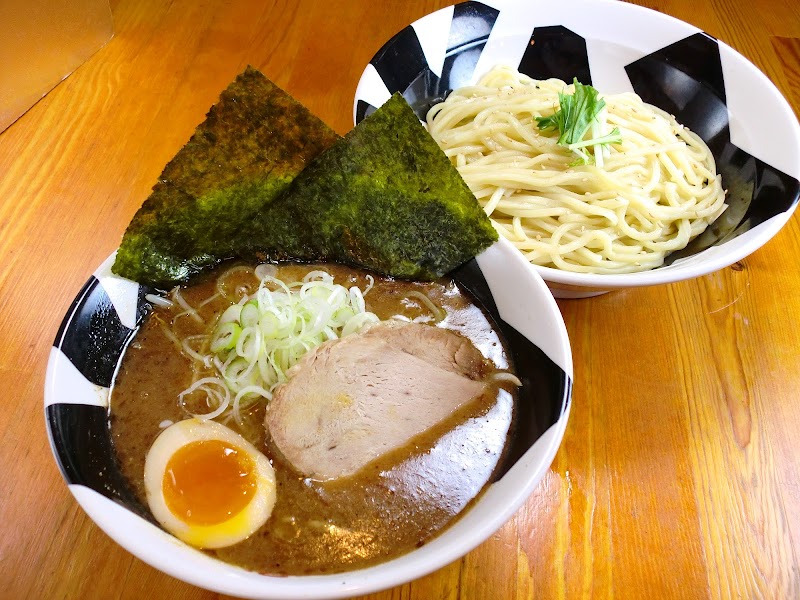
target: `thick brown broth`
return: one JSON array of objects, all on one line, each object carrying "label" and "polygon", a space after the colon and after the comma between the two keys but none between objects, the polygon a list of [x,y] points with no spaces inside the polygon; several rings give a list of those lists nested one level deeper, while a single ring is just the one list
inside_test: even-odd
[{"label": "thick brown broth", "polygon": [[[379,563],[419,547],[446,528],[486,485],[502,456],[514,411],[512,393],[495,388],[478,400],[463,407],[444,422],[410,441],[409,445],[376,460],[352,477],[327,482],[313,481],[294,471],[271,443],[263,427],[264,407],[260,404],[249,413],[242,428],[233,421],[225,424],[240,432],[272,460],[277,480],[277,501],[268,523],[246,540],[228,548],[207,552],[221,559],[261,573],[291,575],[340,572]],[[156,307],[131,343],[123,359],[111,393],[110,428],[121,468],[138,498],[146,505],[143,475],[145,458],[150,446],[165,425],[188,417],[178,402],[178,394],[192,383],[193,363],[164,331],[175,331],[179,337],[202,334],[212,327],[216,316],[231,303],[222,296],[200,306],[215,294],[217,273],[181,291],[186,301],[197,309],[205,324],[189,316],[176,317],[184,309]],[[409,319],[435,320],[429,308],[407,292],[420,290],[447,313],[440,325],[465,334],[498,369],[509,368],[501,341],[482,311],[451,281],[428,283],[399,281],[375,275],[374,287],[365,297],[367,309],[386,319],[399,314]],[[286,282],[300,280],[309,270],[325,268],[341,285],[367,287],[366,272],[344,266],[284,264],[278,267],[277,277]],[[227,276],[223,289],[231,295],[255,282],[251,268],[243,268]],[[208,411],[205,407],[192,406],[191,410]]]}]

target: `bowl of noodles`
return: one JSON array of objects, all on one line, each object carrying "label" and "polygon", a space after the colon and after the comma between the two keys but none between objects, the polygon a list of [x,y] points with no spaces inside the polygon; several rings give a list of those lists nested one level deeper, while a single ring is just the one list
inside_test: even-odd
[{"label": "bowl of noodles", "polygon": [[500,234],[521,252],[557,297],[588,297],[616,289],[670,283],[709,274],[744,258],[769,241],[791,217],[800,197],[800,126],[788,103],[769,79],[742,55],[692,25],[639,6],[602,0],[571,0],[559,4],[509,0],[488,3],[466,2],[431,13],[400,31],[374,55],[359,81],[354,102],[354,121],[358,123],[397,91],[403,95],[469,185]]}]

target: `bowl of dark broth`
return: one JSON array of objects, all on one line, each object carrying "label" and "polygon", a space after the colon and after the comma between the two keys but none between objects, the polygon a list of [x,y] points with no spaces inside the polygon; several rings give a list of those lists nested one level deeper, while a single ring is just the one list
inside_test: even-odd
[{"label": "bowl of dark broth", "polygon": [[[87,282],[66,314],[51,352],[45,387],[46,419],[54,454],[73,495],[93,520],[118,543],[149,564],[184,581],[222,593],[251,598],[340,598],[391,587],[424,575],[455,560],[485,540],[513,515],[547,472],[563,435],[570,409],[572,369],[569,341],[558,309],[544,282],[511,245],[502,240],[437,282],[402,281],[340,264],[286,262],[271,264],[226,263],[167,294],[110,274],[111,257]],[[254,343],[278,337],[281,302],[294,293],[314,307],[319,295],[344,294],[352,303],[339,310],[345,321],[362,312],[344,334],[314,347],[303,336],[313,330],[316,318],[300,319],[294,346],[276,344],[268,358],[243,363]],[[261,308],[260,320],[247,314],[248,306]],[[239,380],[223,393],[220,381]],[[263,377],[281,380],[268,390]]]}]

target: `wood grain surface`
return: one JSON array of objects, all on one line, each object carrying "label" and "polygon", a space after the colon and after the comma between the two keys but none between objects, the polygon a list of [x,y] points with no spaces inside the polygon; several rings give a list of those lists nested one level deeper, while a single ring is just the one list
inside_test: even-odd
[{"label": "wood grain surface", "polygon": [[[420,580],[364,598],[379,600],[578,598],[800,598],[800,253],[800,228],[797,215],[769,244],[730,268],[684,283],[616,292],[588,300],[558,301],[571,338],[575,365],[574,404],[563,444],[542,484],[508,524],[466,557]],[[342,134],[352,127],[352,97],[362,69],[382,43],[413,20],[448,3],[437,1],[390,1],[113,0],[116,37],[0,136],[0,527],[0,598],[131,599],[145,598],[204,599],[219,597],[158,572],[114,544],[81,510],[65,486],[47,443],[42,406],[45,366],[60,320],[89,274],[115,249],[127,224],[166,163],[185,142],[223,88],[249,63],[262,70]],[[763,69],[800,113],[800,2],[781,0],[644,0],[637,3],[686,20],[729,44]]]}]

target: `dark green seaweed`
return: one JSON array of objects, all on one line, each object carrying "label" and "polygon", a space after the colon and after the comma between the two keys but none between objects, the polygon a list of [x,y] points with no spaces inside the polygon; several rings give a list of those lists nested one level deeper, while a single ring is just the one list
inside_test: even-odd
[{"label": "dark green seaweed", "polygon": [[150,196],[135,215],[124,236],[113,267],[115,274],[158,287],[167,287],[187,280],[191,275],[224,259],[239,255],[242,238],[251,234],[251,224],[306,166],[310,160],[339,139],[337,134],[299,103],[255,69],[248,67],[223,93],[189,141],[166,166]]},{"label": "dark green seaweed", "polygon": [[267,219],[260,220],[261,231],[252,239],[259,240],[273,239],[283,254],[360,265],[376,271],[403,278],[434,279],[443,275],[477,254],[498,239],[496,231],[462,178],[401,96],[397,94],[312,162],[290,185],[286,191],[270,208]]},{"label": "dark green seaweed", "polygon": [[436,279],[496,242],[497,234],[467,185],[398,93],[342,139],[259,72],[248,68],[222,95],[188,143],[165,168],[161,178],[125,233],[112,270],[122,276],[161,288],[184,282],[192,275],[227,258],[323,260],[352,264],[402,278]]}]

